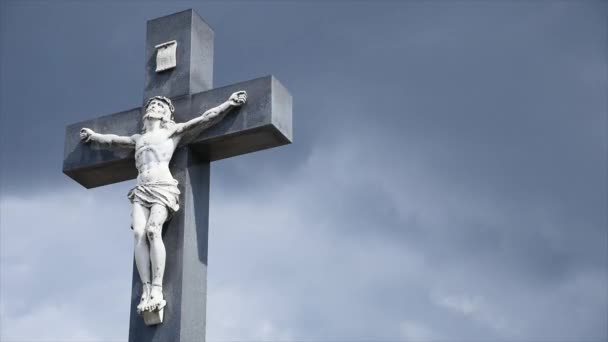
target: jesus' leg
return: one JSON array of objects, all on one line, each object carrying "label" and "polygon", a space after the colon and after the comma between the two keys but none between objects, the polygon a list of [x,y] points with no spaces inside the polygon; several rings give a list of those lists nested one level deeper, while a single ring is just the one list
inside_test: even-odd
[{"label": "jesus' leg", "polygon": [[150,210],[150,215],[146,227],[146,232],[150,248],[150,256],[152,268],[152,284],[150,298],[146,306],[146,310],[159,310],[163,308],[165,303],[162,291],[163,278],[165,267],[166,253],[164,244],[162,240],[162,231],[163,225],[168,216],[167,208],[162,205],[154,204]]},{"label": "jesus' leg", "polygon": [[148,220],[150,210],[135,201],[132,206],[132,226],[134,234],[134,253],[137,269],[143,286],[141,298],[140,302],[137,306],[138,313],[142,313],[150,295],[150,285],[151,281],[150,276],[150,260],[148,243],[146,238],[145,231],[146,224]]}]

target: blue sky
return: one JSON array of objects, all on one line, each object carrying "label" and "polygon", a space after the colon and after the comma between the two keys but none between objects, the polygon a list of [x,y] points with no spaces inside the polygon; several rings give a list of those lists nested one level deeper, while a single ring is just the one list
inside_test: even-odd
[{"label": "blue sky", "polygon": [[209,252],[208,341],[370,341],[604,341],[608,339],[607,117],[608,69],[607,2],[590,1],[218,2],[118,2],[4,1],[0,3],[0,338],[4,341],[62,340],[121,341],[127,337],[132,259],[132,243],[126,194],[134,180],[88,191],[61,173],[65,125],[75,122],[140,106],[144,80],[143,59],[146,20],[190,8],[195,9],[215,30],[215,87],[273,74],[289,89],[294,99],[294,144],[212,163]]}]

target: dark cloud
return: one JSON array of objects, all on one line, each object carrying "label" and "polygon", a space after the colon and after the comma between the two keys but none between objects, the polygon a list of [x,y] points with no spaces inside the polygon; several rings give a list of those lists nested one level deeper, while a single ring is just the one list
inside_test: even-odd
[{"label": "dark cloud", "polygon": [[[606,2],[462,2],[306,3],[76,3],[2,2],[0,131],[2,267],[1,304],[3,338],[109,339],[126,334],[128,310],[105,303],[91,319],[86,302],[108,283],[118,299],[128,298],[131,248],[128,232],[116,227],[128,220],[127,183],[87,192],[61,173],[64,127],[69,123],[138,106],[142,99],[145,20],[192,7],[215,29],[215,84],[219,86],[274,73],[294,95],[294,145],[213,163],[209,282],[209,339],[225,340],[606,340],[608,245],[606,209],[607,101],[608,82]],[[34,336],[29,323],[42,321],[61,328],[77,321],[80,329],[69,336],[58,329]],[[108,260],[104,246],[117,248]],[[41,208],[32,222],[29,208]],[[40,278],[54,280],[42,286]]]}]

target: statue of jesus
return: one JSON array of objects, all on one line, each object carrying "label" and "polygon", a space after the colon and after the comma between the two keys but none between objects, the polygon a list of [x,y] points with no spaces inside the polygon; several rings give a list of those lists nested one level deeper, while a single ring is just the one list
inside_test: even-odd
[{"label": "statue of jesus", "polygon": [[166,304],[162,291],[166,254],[165,247],[162,240],[162,229],[165,222],[174,213],[179,210],[179,194],[178,183],[170,173],[169,164],[175,150],[186,135],[193,136],[221,120],[231,108],[241,106],[246,102],[247,96],[246,91],[239,91],[232,94],[227,101],[195,118],[185,123],[174,123],[173,118],[174,108],[170,99],[162,96],[156,96],[149,99],[144,108],[142,133],[129,136],[120,136],[112,134],[99,134],[88,128],[81,128],[80,137],[84,143],[94,142],[111,146],[129,147],[135,149],[135,161],[138,172],[137,185],[127,194],[132,204],[132,228],[134,233],[135,257],[136,266],[143,285],[141,300],[137,307],[138,314],[147,311],[160,311]]}]

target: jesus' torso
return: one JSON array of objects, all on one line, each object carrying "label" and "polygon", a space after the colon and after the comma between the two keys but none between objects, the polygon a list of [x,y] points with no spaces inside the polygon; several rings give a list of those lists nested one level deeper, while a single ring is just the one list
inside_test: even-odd
[{"label": "jesus' torso", "polygon": [[135,155],[136,167],[138,170],[138,175],[137,180],[138,184],[142,184],[158,182],[172,182],[174,179],[169,170],[169,163],[177,146],[177,140],[171,137],[171,131],[165,128],[161,128],[135,136]]}]

